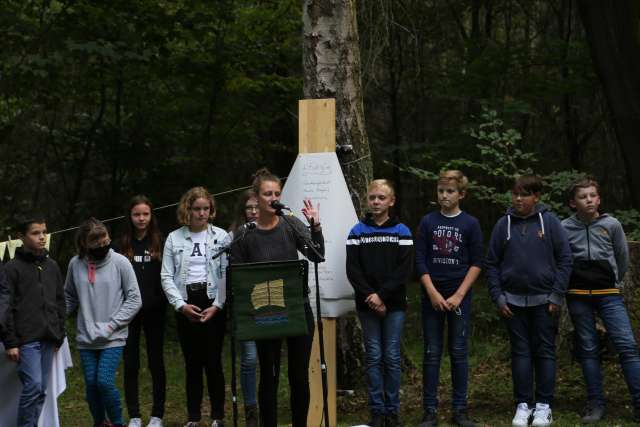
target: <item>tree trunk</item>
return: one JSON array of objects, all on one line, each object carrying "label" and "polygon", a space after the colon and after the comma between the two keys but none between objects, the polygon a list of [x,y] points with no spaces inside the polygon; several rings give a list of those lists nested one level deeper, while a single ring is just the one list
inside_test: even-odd
[{"label": "tree trunk", "polygon": [[604,88],[625,167],[633,207],[640,210],[640,169],[633,164],[640,158],[640,145],[637,140],[640,133],[640,39],[639,33],[640,17],[640,2],[636,0],[579,0],[577,3],[590,47],[592,57],[596,71]]},{"label": "tree trunk", "polygon": [[[356,211],[360,214],[366,206],[366,187],[372,176],[372,164],[368,139],[365,127],[361,74],[360,54],[355,5],[355,0],[303,0],[303,51],[304,95],[306,99],[336,98],[336,138],[343,171]],[[340,388],[351,388],[362,380],[363,345],[359,326],[354,316],[346,316],[338,319],[337,334],[338,383]]]}]

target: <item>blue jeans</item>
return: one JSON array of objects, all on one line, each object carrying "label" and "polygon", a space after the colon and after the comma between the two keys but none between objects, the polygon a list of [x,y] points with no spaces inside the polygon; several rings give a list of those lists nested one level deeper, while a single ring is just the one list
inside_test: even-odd
[{"label": "blue jeans", "polygon": [[604,399],[599,351],[599,343],[595,325],[595,312],[600,316],[619,356],[621,366],[634,406],[640,408],[640,356],[622,296],[616,295],[605,296],[571,297],[567,298],[568,307],[578,340],[577,346],[578,354],[586,384],[588,400],[604,404]]},{"label": "blue jeans", "polygon": [[121,403],[119,393],[116,387],[115,382],[116,371],[120,361],[123,352],[124,346],[97,350],[83,349],[79,350],[84,375],[86,391],[86,398],[89,408],[94,420],[94,425],[102,424],[108,415],[109,421],[114,424],[123,424]]},{"label": "blue jeans", "polygon": [[[548,304],[528,307],[518,307],[510,304],[509,307],[513,313],[513,317],[506,320],[508,327],[510,338],[513,386],[516,403],[526,403],[530,404],[539,403],[552,404],[554,395],[556,372],[555,339],[557,333],[558,317],[548,311]],[[533,396],[534,387],[534,370],[535,372],[535,401]]]},{"label": "blue jeans", "polygon": [[369,398],[369,408],[371,413],[381,415],[399,414],[400,404],[399,394],[401,377],[401,340],[406,312],[402,311],[390,311],[384,316],[380,316],[372,312],[358,311],[358,316],[362,327],[366,354],[365,359],[365,366]]},{"label": "blue jeans", "polygon": [[257,349],[255,341],[241,341],[240,381],[243,394],[245,407],[257,405],[256,390],[256,379],[257,357]]},{"label": "blue jeans", "polygon": [[41,411],[45,400],[47,383],[52,364],[54,351],[54,344],[46,341],[36,341],[19,346],[19,361],[17,369],[20,380],[23,386],[19,401],[17,427],[33,427],[37,426]]},{"label": "blue jeans", "polygon": [[[437,393],[439,384],[440,364],[444,344],[443,337],[445,322],[448,323],[448,348],[451,368],[452,386],[452,406],[454,410],[467,408],[468,372],[468,339],[471,302],[471,290],[463,298],[458,311],[449,311],[445,312],[437,311],[433,308],[429,299],[423,291],[422,300],[422,319],[424,346],[423,357],[423,409],[436,409],[438,405]],[[443,295],[447,299],[451,295]]]}]

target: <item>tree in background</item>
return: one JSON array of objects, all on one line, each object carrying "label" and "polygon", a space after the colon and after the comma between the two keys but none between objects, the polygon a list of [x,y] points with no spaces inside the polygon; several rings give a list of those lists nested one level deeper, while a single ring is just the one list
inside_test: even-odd
[{"label": "tree in background", "polygon": [[[355,0],[340,1],[324,0],[304,0],[303,5],[303,60],[304,92],[305,98],[336,98],[336,138],[344,175],[358,214],[362,214],[366,204],[366,191],[368,182],[372,179],[373,173],[364,115],[359,41],[356,15]],[[338,379],[342,387],[351,387],[362,380],[362,362],[363,346],[358,324],[354,316],[340,317],[337,322],[338,372]]]}]

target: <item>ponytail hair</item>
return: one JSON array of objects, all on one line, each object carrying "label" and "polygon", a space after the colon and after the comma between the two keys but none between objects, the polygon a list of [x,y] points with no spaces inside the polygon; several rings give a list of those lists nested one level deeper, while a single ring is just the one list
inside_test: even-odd
[{"label": "ponytail hair", "polygon": [[254,173],[253,177],[252,188],[253,192],[257,195],[259,195],[261,186],[263,182],[276,182],[280,187],[282,186],[280,178],[273,174],[265,167],[263,167]]}]

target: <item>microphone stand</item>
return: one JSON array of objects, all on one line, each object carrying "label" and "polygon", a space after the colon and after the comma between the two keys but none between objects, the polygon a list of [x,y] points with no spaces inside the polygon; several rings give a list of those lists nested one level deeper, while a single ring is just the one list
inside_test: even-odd
[{"label": "microphone stand", "polygon": [[[231,325],[230,342],[231,372],[232,377],[231,379],[232,405],[233,409],[232,411],[233,427],[237,427],[238,410],[237,393],[236,368],[236,350],[235,327],[232,310],[228,310]],[[211,258],[215,259],[226,253],[230,266],[232,261],[231,250],[234,245],[243,240],[246,235],[252,228],[246,227],[242,234],[236,239],[232,240],[229,244],[224,246],[220,249]],[[231,269],[228,268],[226,282],[226,302],[232,309],[233,305],[233,290],[230,284],[231,282]]]},{"label": "microphone stand", "polygon": [[[317,325],[319,342],[320,362],[322,386],[323,408],[323,417],[325,427],[329,427],[328,400],[328,380],[326,360],[324,346],[323,326],[321,312],[321,304],[318,267],[320,263],[325,261],[324,257],[318,250],[315,243],[309,237],[309,239],[296,228],[290,221],[281,209],[276,209],[276,214],[282,218],[289,227],[297,235],[299,239],[303,241],[306,247],[311,249],[315,256],[313,260],[314,266],[314,272],[316,288],[316,321]],[[314,225],[313,217],[309,220],[312,230]]]}]

